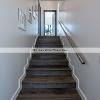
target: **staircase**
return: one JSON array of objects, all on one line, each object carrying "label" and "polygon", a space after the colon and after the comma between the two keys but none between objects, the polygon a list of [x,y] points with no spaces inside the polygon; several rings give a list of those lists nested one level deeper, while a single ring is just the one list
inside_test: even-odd
[{"label": "staircase", "polygon": [[[30,64],[26,72],[26,76],[22,83],[22,89],[17,99],[18,100],[81,100],[81,99],[76,90],[76,83],[73,78],[72,75],[72,73],[65,55],[64,53],[36,53],[32,54],[32,57],[30,61]],[[36,47],[49,47],[61,48],[63,47],[61,43],[60,38],[56,36],[52,37],[38,37],[36,44]]]}]

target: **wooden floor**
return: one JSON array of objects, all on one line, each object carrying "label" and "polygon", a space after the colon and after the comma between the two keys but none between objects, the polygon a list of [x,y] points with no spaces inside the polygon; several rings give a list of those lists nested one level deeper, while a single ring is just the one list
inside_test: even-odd
[{"label": "wooden floor", "polygon": [[[32,57],[30,61],[30,64],[26,72],[26,76],[22,83],[22,89],[17,99],[18,100],[81,100],[81,99],[77,91],[76,90],[76,83],[72,76],[72,72],[69,66],[68,59],[67,61],[66,57],[64,53],[34,53],[36,54],[32,54]],[[61,48],[63,47],[61,43],[60,38],[56,36],[57,37],[53,36],[55,37],[38,37],[36,44],[36,47],[50,47]]]}]

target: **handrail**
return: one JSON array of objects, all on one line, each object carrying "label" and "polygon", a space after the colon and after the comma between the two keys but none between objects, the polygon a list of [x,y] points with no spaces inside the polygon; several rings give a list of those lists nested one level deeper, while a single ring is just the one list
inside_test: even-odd
[{"label": "handrail", "polygon": [[[65,29],[64,29],[64,27],[66,28],[65,25],[62,22],[58,21],[63,31],[63,30],[72,48],[74,49],[75,53],[77,56],[80,62],[81,62],[81,64],[86,64],[85,60],[83,59],[83,57],[82,57],[81,53],[77,53],[77,51],[79,52],[75,47],[77,47],[76,45],[70,36],[69,37]],[[63,27],[63,26],[65,26]],[[63,25],[62,24],[63,24]],[[69,33],[70,33],[70,32]]]}]

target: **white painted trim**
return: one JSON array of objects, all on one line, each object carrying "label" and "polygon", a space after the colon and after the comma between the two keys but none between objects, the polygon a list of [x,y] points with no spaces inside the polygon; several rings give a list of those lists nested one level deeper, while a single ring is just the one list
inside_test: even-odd
[{"label": "white painted trim", "polygon": [[32,50],[35,46],[38,36],[37,35],[34,43],[33,41],[33,45],[29,55],[27,59],[27,62],[25,66],[24,65],[23,73],[19,79],[18,80],[18,88],[17,89],[11,98],[11,100],[16,100],[16,99],[22,88],[22,82],[26,75],[26,69],[27,69],[29,65],[29,61],[31,58]]},{"label": "white painted trim", "polygon": [[[82,99],[83,100],[88,100],[85,94],[80,87],[80,81],[76,74],[75,73],[74,69],[74,65],[71,64],[71,60],[69,56],[68,55],[67,53],[66,56],[67,60],[68,58],[69,63],[69,67],[70,67],[72,71],[72,75],[74,79],[76,82],[76,88],[78,92]],[[63,38],[60,37],[63,47],[64,45],[64,43]]]},{"label": "white painted trim", "polygon": [[69,65],[72,71],[72,75],[75,81],[76,81],[76,86],[77,84],[76,88],[78,92],[82,99],[83,100],[88,100],[86,96],[80,87],[80,81],[76,74],[75,73],[74,69],[74,65],[71,64],[71,60],[68,56],[69,61]]}]

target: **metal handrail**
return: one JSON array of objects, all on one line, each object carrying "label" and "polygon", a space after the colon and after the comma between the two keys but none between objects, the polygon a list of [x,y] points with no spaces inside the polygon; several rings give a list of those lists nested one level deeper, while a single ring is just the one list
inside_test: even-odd
[{"label": "metal handrail", "polygon": [[[70,36],[67,34],[66,30],[64,29],[64,27],[66,28],[65,25],[62,22],[58,21],[63,31],[63,30],[72,48],[74,49],[75,53],[77,56],[80,62],[81,62],[81,64],[86,64],[85,60],[83,59],[83,57],[81,53],[77,53],[77,51],[79,52],[76,48],[78,47],[76,45]],[[63,26],[65,26],[63,27]],[[71,33],[69,32],[69,33]],[[62,24],[63,24],[63,25]],[[68,30],[68,29],[67,30]],[[76,48],[75,47],[76,47]]]}]

